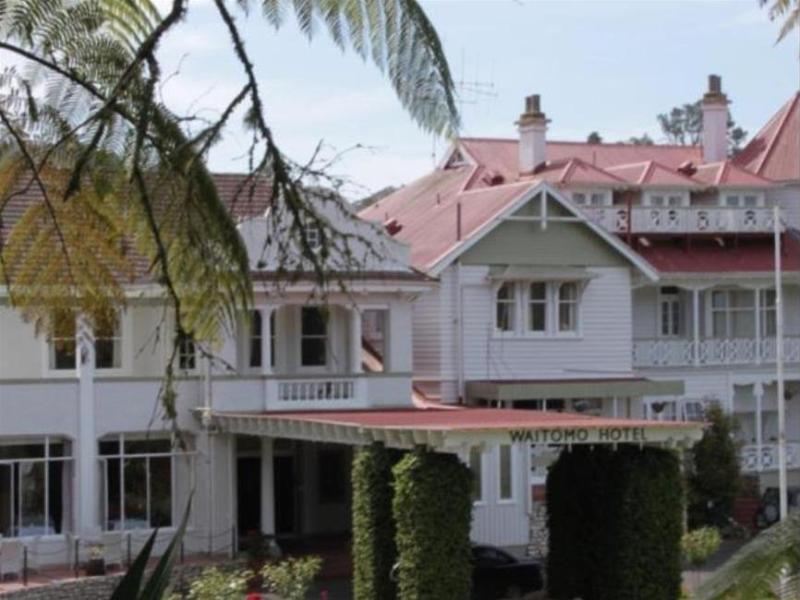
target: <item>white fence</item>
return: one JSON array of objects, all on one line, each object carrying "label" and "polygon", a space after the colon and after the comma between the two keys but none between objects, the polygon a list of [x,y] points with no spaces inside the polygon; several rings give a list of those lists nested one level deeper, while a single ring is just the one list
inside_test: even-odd
[{"label": "white fence", "polygon": [[[740,458],[741,468],[743,472],[753,473],[753,472],[777,470],[778,466],[778,444],[762,444],[760,448],[756,445],[749,445],[743,446],[740,452]],[[800,443],[792,442],[794,443],[787,443],[787,468],[791,469],[800,468]]]},{"label": "white fence", "polygon": [[[737,232],[772,232],[772,209],[765,207],[737,208],[707,206],[709,207],[651,207],[637,206],[630,209],[630,229],[632,233],[714,233]],[[628,208],[623,206],[611,207],[584,207],[583,209],[590,219],[610,231],[621,233],[627,232],[629,217]]]},{"label": "white fence", "polygon": [[[684,338],[662,339],[634,339],[633,348],[633,362],[635,367],[673,367],[717,365],[754,364],[775,362],[776,358],[777,342],[775,338],[767,338],[760,340],[751,338],[717,339],[702,339],[696,346],[693,340]],[[800,362],[800,337],[784,337],[784,360],[788,363]]]}]

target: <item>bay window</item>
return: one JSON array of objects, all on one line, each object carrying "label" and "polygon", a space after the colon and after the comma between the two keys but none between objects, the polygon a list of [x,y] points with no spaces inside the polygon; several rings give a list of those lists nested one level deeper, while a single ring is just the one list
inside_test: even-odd
[{"label": "bay window", "polygon": [[501,334],[536,335],[549,335],[572,334],[579,332],[579,308],[581,292],[580,283],[573,281],[561,282],[533,281],[531,282],[504,282],[496,289],[494,323],[496,332]]},{"label": "bay window", "polygon": [[573,332],[577,331],[578,315],[578,288],[577,284],[573,282],[561,283],[558,288],[558,332]]},{"label": "bay window", "polygon": [[511,332],[515,330],[516,326],[517,298],[517,287],[515,283],[507,282],[501,284],[496,293],[496,309],[495,326],[498,331],[503,332]]},{"label": "bay window", "polygon": [[174,477],[176,470],[176,461],[180,458],[191,460],[189,453],[176,451],[170,438],[144,438],[122,434],[99,441],[99,448],[103,483],[102,490],[103,526],[105,530],[126,530],[173,526]]},{"label": "bay window", "polygon": [[18,537],[60,534],[71,530],[72,462],[70,444],[61,438],[44,437],[32,442],[23,442],[11,444],[0,444],[0,537]]}]

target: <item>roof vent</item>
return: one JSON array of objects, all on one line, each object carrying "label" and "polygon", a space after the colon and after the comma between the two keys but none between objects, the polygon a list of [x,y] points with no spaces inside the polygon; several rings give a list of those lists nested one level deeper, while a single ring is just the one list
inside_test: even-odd
[{"label": "roof vent", "polygon": [[500,173],[494,170],[489,169],[485,171],[481,177],[482,181],[489,186],[495,186],[501,184],[505,181],[504,176]]},{"label": "roof vent", "polygon": [[403,227],[396,218],[392,218],[394,219],[389,220],[384,223],[384,228],[390,236],[394,236],[401,231]]},{"label": "roof vent", "polygon": [[689,177],[693,176],[697,172],[697,168],[691,160],[681,163],[676,170],[680,173]]}]

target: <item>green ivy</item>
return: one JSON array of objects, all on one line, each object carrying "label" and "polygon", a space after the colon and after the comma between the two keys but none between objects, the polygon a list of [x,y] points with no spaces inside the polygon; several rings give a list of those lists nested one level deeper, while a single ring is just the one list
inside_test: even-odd
[{"label": "green ivy", "polygon": [[470,533],[472,510],[470,470],[454,455],[429,452],[418,447],[394,466],[395,489],[393,507],[397,531],[396,538],[398,557],[398,599],[403,600],[463,600],[470,596],[471,564]]},{"label": "green ivy", "polygon": [[674,600],[680,596],[683,489],[678,459],[674,452],[656,448],[621,445],[616,449],[577,447],[564,451],[549,472],[547,494],[550,540],[548,563],[548,590],[551,597],[561,599],[580,597],[586,600]]},{"label": "green ivy", "polygon": [[352,473],[353,499],[353,532],[354,594],[355,600],[393,600],[396,596],[396,587],[390,576],[391,569],[396,561],[395,528],[392,512],[392,468],[401,455],[398,451],[388,450],[379,442],[355,452]]}]

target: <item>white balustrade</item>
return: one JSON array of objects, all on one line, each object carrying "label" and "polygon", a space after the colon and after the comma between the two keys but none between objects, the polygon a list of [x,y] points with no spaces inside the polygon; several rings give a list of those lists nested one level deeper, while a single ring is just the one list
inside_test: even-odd
[{"label": "white balustrade", "polygon": [[278,385],[278,397],[280,401],[290,403],[294,402],[347,401],[354,401],[356,387],[354,379],[297,379],[295,380],[279,380]]},{"label": "white balustrade", "polygon": [[[737,232],[758,232],[767,233],[772,231],[772,209],[765,207],[740,208],[709,206],[671,207],[654,207],[636,206],[631,208],[630,223],[632,233],[714,233]],[[582,207],[590,220],[613,232],[623,233],[628,231],[628,208],[623,206],[609,207]]]},{"label": "white balustrade", "polygon": [[[761,471],[773,471],[778,469],[778,445],[773,443],[769,444],[763,444],[760,448],[756,445],[749,445],[743,446],[740,452],[740,460],[741,468],[743,472],[751,473]],[[786,457],[788,469],[800,468],[800,443],[794,442],[786,444],[787,450]]]},{"label": "white balustrade", "polygon": [[[767,338],[760,340],[760,354],[758,342],[753,338],[744,338],[722,339],[711,338],[700,340],[697,355],[699,365],[737,365],[756,364],[758,359],[763,363],[775,363],[777,342],[775,338]],[[662,339],[636,339],[633,344],[633,364],[637,367],[675,367],[690,366],[694,364],[694,343],[692,339],[678,338],[664,338]],[[800,363],[800,337],[794,336],[784,338],[784,359],[786,363]]]}]

